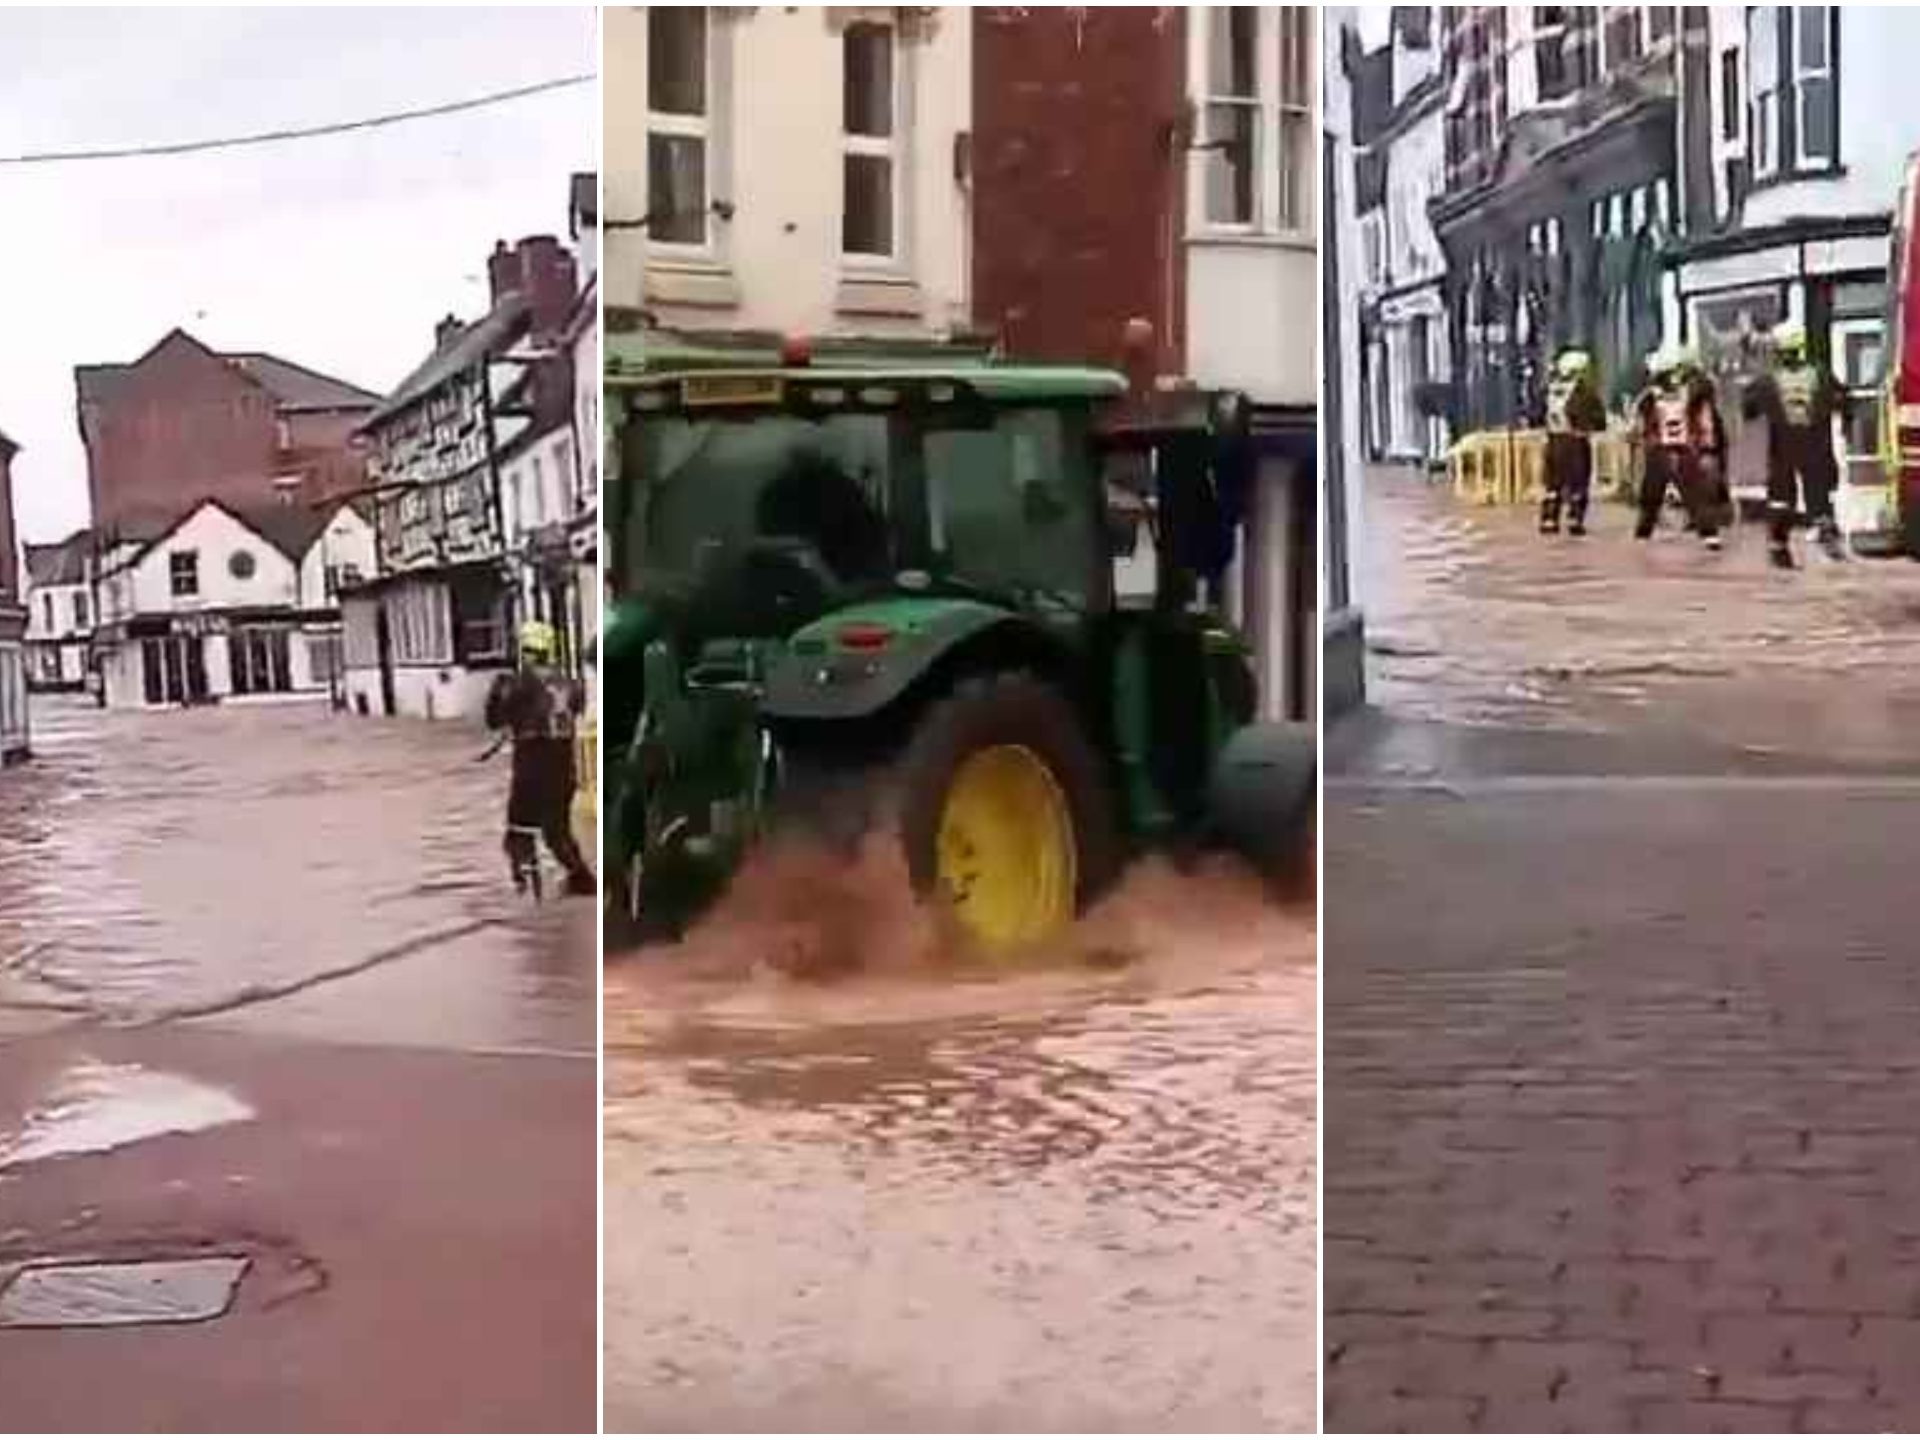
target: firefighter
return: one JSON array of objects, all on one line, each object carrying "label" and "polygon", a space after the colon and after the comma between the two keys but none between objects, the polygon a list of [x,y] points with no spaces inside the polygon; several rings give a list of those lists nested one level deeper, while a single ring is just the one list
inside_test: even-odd
[{"label": "firefighter", "polygon": [[1540,519],[1542,534],[1558,534],[1564,509],[1569,534],[1577,537],[1586,534],[1586,517],[1592,474],[1591,434],[1605,428],[1608,416],[1592,379],[1591,358],[1584,350],[1568,348],[1558,354],[1546,395],[1545,424],[1547,435],[1545,490]]},{"label": "firefighter", "polygon": [[568,892],[578,895],[597,894],[596,880],[581,853],[571,830],[571,806],[576,785],[575,724],[585,705],[581,687],[555,667],[556,636],[551,626],[530,620],[519,631],[520,666],[515,672],[497,677],[487,697],[484,717],[489,728],[509,731],[513,747],[505,845],[517,886],[522,884],[538,835],[567,874]]},{"label": "firefighter", "polygon": [[1835,561],[1845,557],[1833,509],[1833,492],[1837,478],[1832,446],[1831,425],[1836,414],[1845,420],[1848,399],[1831,374],[1810,363],[1804,326],[1788,321],[1774,328],[1768,370],[1748,388],[1742,409],[1747,418],[1764,417],[1768,423],[1768,511],[1770,559],[1779,569],[1794,568],[1790,539],[1799,493],[1803,489],[1807,516],[1825,553]]},{"label": "firefighter", "polygon": [[1733,507],[1728,468],[1728,442],[1716,386],[1693,347],[1682,347],[1680,354],[1683,378],[1691,397],[1692,426],[1700,483],[1700,510],[1711,516],[1714,535],[1725,530],[1733,521]]},{"label": "firefighter", "polygon": [[1636,405],[1638,439],[1644,452],[1635,537],[1648,540],[1657,527],[1669,485],[1678,490],[1694,530],[1711,550],[1721,549],[1718,520],[1710,493],[1710,469],[1724,469],[1724,436],[1710,385],[1706,385],[1689,353],[1678,347],[1663,347],[1647,358],[1648,385]]}]

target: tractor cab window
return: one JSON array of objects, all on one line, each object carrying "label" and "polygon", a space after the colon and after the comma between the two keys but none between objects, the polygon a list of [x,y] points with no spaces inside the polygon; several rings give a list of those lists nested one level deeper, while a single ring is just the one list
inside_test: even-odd
[{"label": "tractor cab window", "polygon": [[999,411],[990,428],[928,429],[923,449],[930,546],[937,571],[994,590],[1038,593],[1084,606],[1093,599],[1094,563],[1105,558],[1103,522],[1088,480],[1084,417],[1056,408],[1030,407]]},{"label": "tractor cab window", "polygon": [[643,581],[692,581],[756,550],[786,549],[845,585],[890,575],[893,561],[887,521],[889,438],[885,417],[857,413],[818,419],[763,413],[741,418],[663,418],[642,424],[639,463],[646,501],[635,515],[630,547]]}]

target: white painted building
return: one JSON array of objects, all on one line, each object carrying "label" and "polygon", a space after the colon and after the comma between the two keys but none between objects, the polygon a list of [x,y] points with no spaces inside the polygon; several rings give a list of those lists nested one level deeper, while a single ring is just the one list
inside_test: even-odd
[{"label": "white painted building", "polygon": [[[1846,483],[1836,498],[1839,519],[1858,549],[1886,548],[1892,538],[1878,458],[1876,394],[1884,351],[1890,223],[1907,157],[1920,147],[1920,108],[1911,103],[1906,67],[1920,42],[1920,13],[1904,7],[1715,7],[1709,9],[1707,87],[1683,105],[1683,136],[1691,129],[1711,165],[1686,174],[1684,140],[1682,185],[1710,208],[1712,227],[1689,235],[1669,279],[1667,329],[1698,343],[1726,390],[1740,387],[1760,369],[1763,333],[1785,318],[1805,323],[1813,350],[1857,398],[1853,423],[1835,443]],[[1743,426],[1735,438],[1733,480],[1743,498],[1757,501],[1763,495],[1763,434]]]},{"label": "white painted building", "polygon": [[1359,328],[1362,247],[1353,192],[1355,170],[1349,80],[1342,63],[1346,33],[1358,24],[1353,7],[1330,7],[1320,13],[1326,36],[1332,37],[1324,47],[1321,152],[1324,215],[1320,233],[1325,296],[1321,317],[1326,376],[1320,419],[1327,442],[1323,492],[1326,532],[1322,543],[1323,635],[1323,716],[1329,721],[1365,702],[1364,596],[1357,562],[1361,543],[1363,462]]},{"label": "white painted building", "polygon": [[609,311],[645,308],[662,328],[869,336],[947,334],[968,319],[970,229],[962,170],[971,103],[971,25],[960,7],[608,7],[604,17],[605,66],[633,83],[609,87],[605,102],[605,300]]},{"label": "white painted building", "polygon": [[1429,218],[1428,204],[1445,186],[1444,91],[1436,7],[1392,7],[1385,74],[1390,84],[1381,130],[1368,138],[1366,157],[1360,161],[1356,185],[1372,185],[1378,193],[1360,199],[1361,302],[1363,309],[1367,449],[1373,459],[1430,464],[1443,459],[1448,437],[1444,419],[1421,408],[1422,387],[1446,381],[1449,369],[1444,254]]},{"label": "white painted building", "polygon": [[341,640],[337,593],[341,584],[372,570],[374,549],[372,525],[348,504],[320,514],[292,505],[262,507],[245,512],[207,500],[149,539],[121,541],[99,558],[95,591],[99,610],[94,639],[106,704],[111,708],[298,699],[321,700],[337,695],[341,668]]},{"label": "white painted building", "polygon": [[25,546],[26,676],[29,688],[40,691],[80,690],[86,685],[90,642],[94,627],[92,572],[93,533],[83,528],[58,543]]},{"label": "white painted building", "polygon": [[[1317,46],[1311,7],[1192,7],[1187,28],[1187,88],[1200,131],[1189,157],[1186,188],[1185,299],[1187,373],[1200,387],[1242,390],[1253,403],[1258,466],[1240,559],[1229,582],[1228,609],[1254,647],[1263,710],[1269,719],[1312,717],[1319,646],[1312,559],[1317,406],[1317,170],[1313,112]],[[1251,137],[1251,145],[1218,143]]]}]

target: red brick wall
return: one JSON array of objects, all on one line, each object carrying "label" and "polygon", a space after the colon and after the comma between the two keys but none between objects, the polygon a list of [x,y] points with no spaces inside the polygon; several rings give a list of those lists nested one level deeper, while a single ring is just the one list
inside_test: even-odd
[{"label": "red brick wall", "polygon": [[360,461],[344,449],[351,418],[288,416],[288,448],[283,448],[276,399],[228,362],[185,335],[175,333],[135,364],[115,374],[98,402],[81,402],[81,427],[88,454],[90,494],[95,524],[108,534],[169,521],[196,501],[213,496],[242,506],[274,497],[274,476],[297,472],[308,474],[309,499],[355,487],[362,472]]},{"label": "red brick wall", "polygon": [[280,458],[282,473],[301,472],[309,477],[304,498],[313,502],[345,495],[364,487],[366,480],[365,453],[352,442],[354,428],[364,421],[369,411],[335,412],[296,412],[287,417],[292,450]]},{"label": "red brick wall", "polygon": [[276,467],[277,433],[274,399],[221,358],[177,334],[112,379],[111,393],[96,405],[82,404],[82,433],[88,450],[90,491],[95,524],[110,534],[129,524],[169,520],[193,501],[210,496],[243,503],[268,497]]},{"label": "red brick wall", "polygon": [[1141,316],[1154,324],[1157,371],[1178,373],[1184,354],[1184,266],[1181,252],[1185,37],[1182,7],[980,8],[973,9],[973,319],[1017,357],[1118,364],[1127,319]]}]

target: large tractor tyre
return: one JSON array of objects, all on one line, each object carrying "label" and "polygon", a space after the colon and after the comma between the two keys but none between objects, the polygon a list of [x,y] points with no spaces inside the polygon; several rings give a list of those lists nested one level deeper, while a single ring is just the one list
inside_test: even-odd
[{"label": "large tractor tyre", "polygon": [[1116,879],[1123,861],[1111,794],[1101,762],[1068,702],[1051,686],[1027,673],[1003,673],[969,678],[922,714],[891,778],[892,801],[910,877],[917,894],[942,902],[967,937],[988,951],[1005,951],[1044,941],[1063,929]]}]

